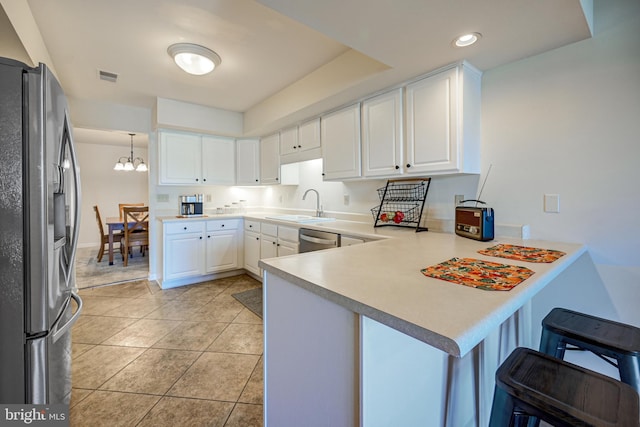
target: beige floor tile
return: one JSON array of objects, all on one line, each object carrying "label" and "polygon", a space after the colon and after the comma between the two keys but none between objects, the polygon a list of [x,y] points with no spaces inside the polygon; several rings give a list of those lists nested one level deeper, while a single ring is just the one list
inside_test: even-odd
[{"label": "beige floor tile", "polygon": [[164,397],[158,403],[145,417],[136,427],[183,426],[194,426],[223,427],[234,406],[234,403],[206,400],[190,399],[170,397]]},{"label": "beige floor tile", "polygon": [[205,305],[193,315],[192,315],[189,320],[198,321],[226,322],[228,323],[232,322],[245,307],[235,299],[229,295],[220,295]]},{"label": "beige floor tile", "polygon": [[102,314],[104,316],[128,317],[131,318],[141,318],[154,311],[165,303],[161,300],[150,298],[132,298],[127,300],[127,302],[114,309],[107,311]]},{"label": "beige floor tile", "polygon": [[259,324],[263,324],[263,319],[258,316],[248,309],[244,308],[233,321],[232,323],[240,323]]},{"label": "beige floor tile", "polygon": [[72,388],[71,398],[70,403],[70,408],[74,406],[84,399],[92,393],[95,391],[91,389],[88,389]]},{"label": "beige floor tile", "polygon": [[146,350],[143,348],[108,346],[98,345],[73,360],[72,367],[72,381],[73,387],[91,389],[96,389],[132,361],[142,354]]},{"label": "beige floor tile", "polygon": [[142,354],[100,387],[104,390],[151,394],[163,395],[190,366],[200,356],[201,352],[157,349],[149,349]]},{"label": "beige floor tile", "polygon": [[70,427],[103,427],[135,426],[156,403],[161,397],[140,394],[124,393],[105,391],[96,391],[73,407],[70,411]]},{"label": "beige floor tile", "polygon": [[238,401],[243,403],[256,404],[262,405],[264,400],[264,365],[263,358],[261,358],[255,368]]},{"label": "beige floor tile", "polygon": [[226,427],[263,427],[263,405],[255,405],[238,403],[234,408],[225,426]]},{"label": "beige floor tile", "polygon": [[177,297],[178,300],[191,300],[210,301],[225,290],[227,286],[205,284],[196,285],[190,286],[190,289],[186,292]]},{"label": "beige floor tile", "polygon": [[254,279],[247,275],[242,275],[240,276],[235,276],[231,284],[224,292],[224,294],[229,295],[262,286],[260,282]]},{"label": "beige floor tile", "polygon": [[163,320],[141,319],[125,328],[102,343],[108,345],[139,347],[150,347],[170,332],[179,325],[180,321]]},{"label": "beige floor tile", "polygon": [[75,325],[72,331],[72,339],[73,343],[93,344],[99,344],[120,332],[135,322],[135,319],[114,317],[94,316],[89,316],[83,315],[77,325]]},{"label": "beige floor tile", "polygon": [[102,315],[106,312],[113,310],[128,302],[127,298],[105,296],[87,295],[82,296],[83,304],[83,308],[82,315]]},{"label": "beige floor tile", "polygon": [[143,296],[150,294],[146,280],[139,280],[137,281],[129,282],[121,284],[111,285],[92,288],[81,291],[81,296],[92,296],[115,297],[131,299]]},{"label": "beige floor tile", "polygon": [[166,395],[178,397],[187,397],[235,402],[239,397],[260,357],[253,355],[214,353],[203,353],[201,357],[194,363],[169,391]]},{"label": "beige floor tile", "polygon": [[72,343],[72,359],[77,357],[94,347],[96,345],[92,344]]},{"label": "beige floor tile", "polygon": [[173,300],[166,302],[155,310],[144,317],[150,319],[179,320],[190,320],[206,305],[207,301],[203,301],[186,299],[187,300]]},{"label": "beige floor tile", "polygon": [[240,353],[261,355],[263,352],[263,325],[259,324],[240,324],[232,323],[223,331],[207,349],[207,351],[231,353]]},{"label": "beige floor tile", "polygon": [[205,322],[197,322],[183,321],[167,335],[152,346],[157,348],[204,351],[211,344],[228,325],[227,323]]}]

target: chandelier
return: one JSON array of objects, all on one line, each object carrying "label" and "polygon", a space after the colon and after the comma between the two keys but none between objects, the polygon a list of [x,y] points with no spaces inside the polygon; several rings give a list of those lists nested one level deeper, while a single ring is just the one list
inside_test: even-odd
[{"label": "chandelier", "polygon": [[130,133],[131,141],[131,146],[130,157],[120,157],[118,161],[114,166],[114,170],[119,171],[133,171],[144,172],[148,171],[148,168],[144,161],[141,157],[134,157],[133,150],[133,136],[136,134]]}]

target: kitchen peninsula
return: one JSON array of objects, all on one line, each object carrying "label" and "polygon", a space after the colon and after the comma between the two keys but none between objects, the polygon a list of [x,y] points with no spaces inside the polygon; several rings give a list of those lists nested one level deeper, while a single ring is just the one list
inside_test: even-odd
[{"label": "kitchen peninsula", "polygon": [[[445,233],[418,233],[408,230],[393,230],[388,233],[391,238],[356,246],[263,260],[259,265],[264,269],[265,347],[265,421],[268,426],[296,425],[317,426],[483,426],[487,424],[493,392],[494,374],[501,361],[517,346],[536,346],[532,325],[531,300],[586,253],[584,245],[512,239],[498,239],[492,242],[480,242]],[[454,257],[464,257],[525,267],[535,273],[510,291],[487,291],[424,276],[421,270]],[[566,254],[552,263],[534,263],[485,256],[476,252],[497,243],[508,243],[562,251]]]}]

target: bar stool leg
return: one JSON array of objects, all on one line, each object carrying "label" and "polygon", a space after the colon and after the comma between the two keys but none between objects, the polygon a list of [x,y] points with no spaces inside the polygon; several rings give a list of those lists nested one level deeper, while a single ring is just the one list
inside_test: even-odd
[{"label": "bar stool leg", "polygon": [[640,359],[636,357],[621,357],[617,359],[618,367],[621,379],[621,381],[628,384],[634,388],[640,395]]},{"label": "bar stool leg", "polygon": [[498,387],[495,387],[490,418],[490,422],[488,427],[500,427],[511,426],[511,420],[514,410],[514,401],[506,392]]},{"label": "bar stool leg", "polygon": [[549,331],[545,328],[543,328],[541,337],[540,346],[540,352],[551,355],[555,357],[560,359],[564,359],[565,352],[566,348],[566,343],[563,342],[561,336]]}]

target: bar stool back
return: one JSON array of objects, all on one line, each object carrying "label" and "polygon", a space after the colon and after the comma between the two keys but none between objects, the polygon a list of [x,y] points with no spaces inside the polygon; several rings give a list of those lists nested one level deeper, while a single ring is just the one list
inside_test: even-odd
[{"label": "bar stool back", "polygon": [[639,396],[632,387],[609,377],[572,364],[551,356],[526,348],[516,348],[499,368],[496,373],[496,383],[489,427],[500,427],[511,426],[516,419],[520,425],[526,425],[529,416],[536,417],[555,426],[580,426],[611,427],[640,426],[640,411]]},{"label": "bar stool back", "polygon": [[[621,380],[630,385],[640,394],[640,328],[561,308],[554,308],[542,321],[543,328],[540,346],[541,352],[563,359],[568,344],[590,351],[597,355],[618,368]],[[605,356],[614,359],[615,363],[604,357]]]}]

